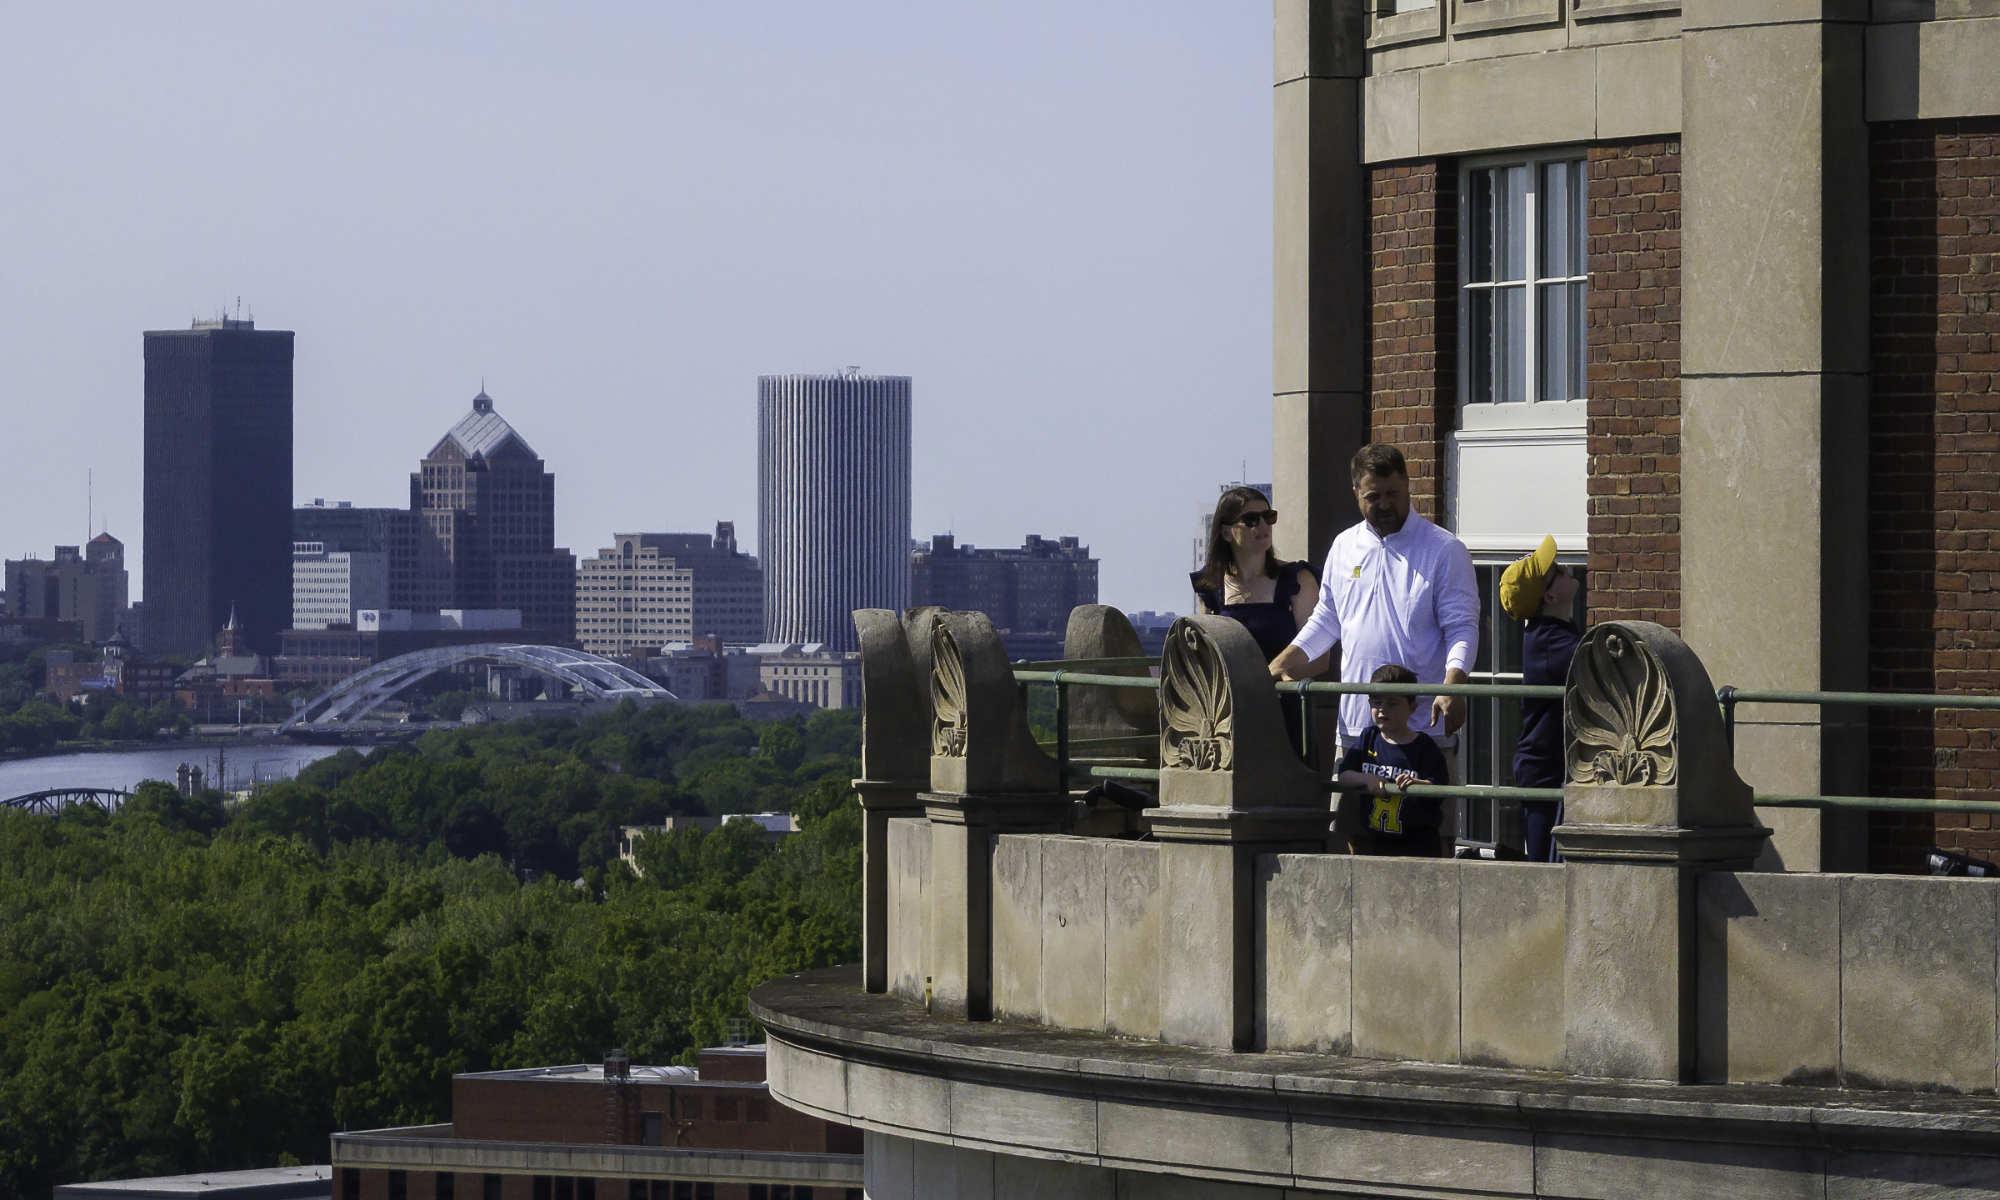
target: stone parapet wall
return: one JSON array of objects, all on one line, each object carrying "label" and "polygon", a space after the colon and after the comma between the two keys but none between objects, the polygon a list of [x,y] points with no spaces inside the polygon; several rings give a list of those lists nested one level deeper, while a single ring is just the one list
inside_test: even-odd
[{"label": "stone parapet wall", "polygon": [[[1983,881],[1901,877],[1717,872],[1702,876],[1696,900],[1697,1077],[1704,1082],[1995,1093],[2000,1079],[2000,890]],[[1569,934],[1564,867],[1465,860],[1424,861],[1327,854],[1266,854],[1254,862],[1256,1049],[1364,1059],[1552,1071],[1566,1069],[1564,956]],[[1158,1041],[1164,988],[1190,986],[1162,975],[1165,898],[1160,888],[1161,844],[1056,835],[1002,835],[993,852],[994,1013],[998,1020]],[[904,855],[889,937],[920,955],[921,940],[902,924],[922,920],[922,820],[894,822],[890,852]],[[892,967],[897,994],[921,1004],[923,965]]]},{"label": "stone parapet wall", "polygon": [[1704,876],[1698,891],[1699,1075],[1708,1081],[1993,1094],[2000,1085],[2000,1043],[1996,1043],[1996,943],[2000,941],[2000,890],[1984,880],[1745,872]]},{"label": "stone parapet wall", "polygon": [[1370,170],[1369,280],[1371,321],[1369,360],[1370,437],[1400,447],[1408,465],[1413,505],[1432,520],[1443,520],[1443,471],[1456,410],[1457,286],[1457,174],[1450,160],[1380,166]]},{"label": "stone parapet wall", "polygon": [[1588,155],[1589,216],[1587,312],[1589,602],[1593,620],[1649,620],[1677,630],[1680,626],[1680,146],[1676,139],[1592,146]]},{"label": "stone parapet wall", "polygon": [[[2000,117],[1881,124],[1872,127],[1871,237],[1873,392],[1870,426],[1870,568],[1869,688],[1882,691],[2000,693],[2000,466]],[[1870,793],[1988,800],[2000,791],[2000,713],[1877,711],[1872,718]],[[1931,841],[1985,858],[2000,858],[2000,830],[1985,816],[1877,813],[1871,831],[1871,869],[1918,869]]]}]

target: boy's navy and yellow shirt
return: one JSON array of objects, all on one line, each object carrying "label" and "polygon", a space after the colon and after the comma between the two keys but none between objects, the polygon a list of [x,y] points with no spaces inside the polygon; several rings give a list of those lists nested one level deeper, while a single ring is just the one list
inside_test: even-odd
[{"label": "boy's navy and yellow shirt", "polygon": [[[1389,779],[1410,770],[1425,782],[1443,784],[1449,781],[1448,766],[1441,750],[1429,735],[1419,732],[1410,743],[1399,745],[1383,737],[1379,727],[1371,725],[1347,752],[1339,766],[1340,771],[1357,771]],[[1434,837],[1442,823],[1442,802],[1435,798],[1405,797],[1395,792],[1361,797],[1369,805],[1364,822],[1369,829],[1388,837],[1403,837],[1420,832]]]}]

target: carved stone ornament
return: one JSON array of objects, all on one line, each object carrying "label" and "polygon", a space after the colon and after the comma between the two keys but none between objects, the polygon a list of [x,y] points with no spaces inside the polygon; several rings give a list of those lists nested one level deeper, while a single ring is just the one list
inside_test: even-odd
[{"label": "carved stone ornament", "polygon": [[966,755],[968,720],[968,691],[963,659],[956,641],[942,621],[933,625],[931,642],[932,654],[931,688],[933,705],[932,748],[934,756],[962,758]]},{"label": "carved stone ornament", "polygon": [[1565,715],[1568,726],[1567,777],[1572,783],[1667,787],[1676,783],[1678,724],[1672,685],[1660,660],[1646,644],[1614,624],[1594,629],[1583,639],[1571,667]]},{"label": "carved stone ornament", "polygon": [[1185,621],[1172,632],[1165,649],[1160,692],[1162,735],[1162,766],[1201,772],[1231,770],[1234,764],[1233,701],[1225,667],[1219,651],[1197,625]]}]

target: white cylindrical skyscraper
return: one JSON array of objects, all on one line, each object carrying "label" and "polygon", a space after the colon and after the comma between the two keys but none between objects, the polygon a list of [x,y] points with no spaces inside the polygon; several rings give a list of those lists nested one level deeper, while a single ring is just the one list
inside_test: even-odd
[{"label": "white cylindrical skyscraper", "polygon": [[852,649],[857,645],[850,612],[859,608],[905,609],[910,597],[911,378],[867,375],[852,371],[834,375],[768,375],[759,377],[759,555],[763,568],[766,638],[775,642],[821,642],[831,648]]}]

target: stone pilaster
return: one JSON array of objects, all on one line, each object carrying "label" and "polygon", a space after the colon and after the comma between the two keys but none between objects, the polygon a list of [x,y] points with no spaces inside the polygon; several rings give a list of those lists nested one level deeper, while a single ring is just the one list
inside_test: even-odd
[{"label": "stone pilaster", "polygon": [[1160,688],[1160,806],[1146,813],[1160,850],[1160,884],[1166,903],[1161,942],[1162,1041],[1249,1051],[1255,1042],[1256,911],[1255,862],[1259,854],[1324,850],[1326,841],[1327,793],[1324,777],[1300,763],[1289,744],[1280,704],[1261,651],[1242,625],[1230,618],[1196,616],[1178,620],[1168,635]]},{"label": "stone pilaster", "polygon": [[1356,519],[1346,483],[1348,457],[1368,439],[1366,352],[1369,322],[1367,275],[1368,197],[1361,142],[1361,81],[1365,68],[1365,0],[1275,0],[1274,203],[1273,482],[1277,503],[1288,515],[1277,531],[1276,552],[1285,558],[1321,560],[1335,534]]},{"label": "stone pilaster", "polygon": [[[1747,688],[1863,690],[1867,659],[1854,646],[1867,627],[1868,213],[1869,138],[1864,109],[1865,0],[1688,0],[1683,9],[1683,202],[1682,629],[1721,681]],[[1738,713],[1738,760],[1758,790],[1797,793],[1859,792],[1865,786],[1867,738],[1856,718],[1809,706],[1757,706]],[[1768,810],[1776,835],[1763,865],[1802,870],[1858,868],[1863,850],[1858,819],[1803,810]]]},{"label": "stone pilaster", "polygon": [[949,612],[938,615],[930,629],[930,789],[921,795],[931,828],[930,893],[930,983],[927,998],[933,1010],[982,1021],[992,1014],[992,849],[995,836],[1010,832],[1063,832],[1072,809],[1054,761],[1034,743],[1001,639],[983,613]]},{"label": "stone pilaster", "polygon": [[1566,753],[1565,820],[1555,834],[1565,861],[1564,1017],[1566,1067],[1576,1075],[1689,1082],[1696,1078],[1696,877],[1703,871],[1747,869],[1771,832],[1757,823],[1749,789],[1734,772],[1709,677],[1695,654],[1674,633],[1655,623],[1633,622],[1598,625],[1586,635],[1571,663],[1565,697]]},{"label": "stone pilaster", "polygon": [[[928,788],[931,706],[928,675],[929,629],[936,619],[929,611],[907,624],[890,610],[872,609],[853,612],[861,654],[862,700],[861,777],[852,782],[863,811],[863,983],[868,992],[888,991],[889,885],[890,874],[888,823],[893,818],[922,816],[924,809],[919,795]],[[922,638],[924,669],[919,669],[912,638]]]}]

